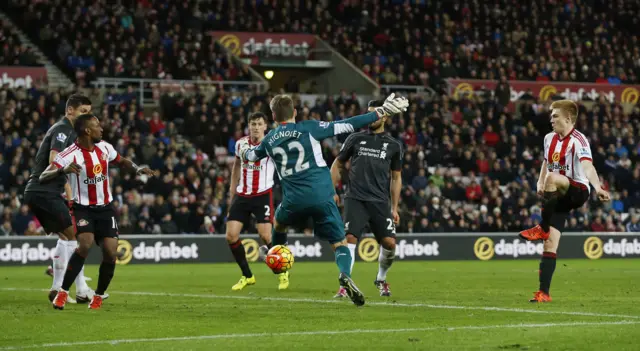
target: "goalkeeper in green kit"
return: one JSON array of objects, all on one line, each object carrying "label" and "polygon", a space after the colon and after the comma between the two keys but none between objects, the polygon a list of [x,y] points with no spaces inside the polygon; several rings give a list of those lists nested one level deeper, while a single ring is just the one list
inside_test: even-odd
[{"label": "goalkeeper in green kit", "polygon": [[329,241],[335,251],[336,263],[340,271],[339,282],[355,305],[364,305],[364,296],[350,278],[351,255],[347,245],[342,218],[334,200],[335,190],[332,183],[330,172],[323,158],[321,140],[340,134],[351,133],[383,117],[398,114],[407,110],[409,103],[405,97],[396,97],[392,93],[381,107],[377,107],[374,112],[335,122],[325,122],[312,120],[295,123],[296,112],[292,98],[286,95],[277,95],[270,102],[271,111],[278,127],[268,133],[259,145],[254,148],[246,146],[239,150],[241,158],[254,162],[269,156],[274,162],[283,190],[283,201],[276,210],[272,240],[273,246],[287,244],[287,228],[301,218],[313,217],[315,237]]}]

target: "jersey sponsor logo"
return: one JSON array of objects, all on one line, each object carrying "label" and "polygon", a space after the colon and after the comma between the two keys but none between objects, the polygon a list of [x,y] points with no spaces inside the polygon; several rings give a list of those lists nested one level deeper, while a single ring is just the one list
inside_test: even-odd
[{"label": "jersey sponsor logo", "polygon": [[526,241],[523,242],[517,238],[508,243],[505,239],[501,239],[496,245],[490,237],[482,237],[477,239],[474,245],[474,253],[477,258],[481,260],[489,260],[495,256],[501,256],[517,258],[523,256],[537,256],[542,255],[544,248],[543,243],[536,244]]},{"label": "jersey sponsor logo", "polygon": [[555,162],[559,162],[560,158],[560,153],[556,152],[552,155],[552,161]]},{"label": "jersey sponsor logo", "polygon": [[108,178],[105,175],[101,174],[100,175],[93,178],[87,178],[83,180],[83,183],[87,185],[91,185],[99,183],[104,181]]},{"label": "jersey sponsor logo", "polygon": [[32,246],[28,243],[24,243],[19,246],[15,246],[10,243],[7,243],[4,248],[0,248],[0,262],[19,262],[26,265],[29,262],[42,262],[52,260],[55,254],[55,248],[46,248],[43,243],[40,243],[36,246]]},{"label": "jersey sponsor logo", "polygon": [[95,166],[94,164],[93,171],[94,175],[98,175],[102,173],[103,169],[101,164],[96,164]]},{"label": "jersey sponsor logo", "polygon": [[199,248],[197,244],[193,243],[190,245],[181,246],[172,241],[166,246],[161,240],[149,245],[144,240],[134,247],[127,240],[119,240],[118,245],[118,251],[122,253],[121,257],[117,258],[117,263],[123,265],[127,264],[133,259],[141,261],[149,261],[160,262],[164,260],[197,260],[199,257]]},{"label": "jersey sponsor logo", "polygon": [[67,139],[67,135],[66,135],[63,133],[59,133],[58,135],[57,133],[56,139],[61,142],[63,142]]},{"label": "jersey sponsor logo", "polygon": [[260,171],[263,170],[263,166],[261,165],[259,161],[254,164],[244,164],[244,163],[240,166],[244,169],[252,170],[256,170]]},{"label": "jersey sponsor logo", "polygon": [[77,222],[77,226],[81,227],[86,226],[89,224],[87,220],[83,219],[81,219]]},{"label": "jersey sponsor logo", "polygon": [[382,159],[386,158],[386,152],[384,151],[372,148],[363,147],[359,147],[358,150],[358,156],[365,156],[378,158],[382,158]]},{"label": "jersey sponsor logo", "polygon": [[570,167],[569,165],[561,165],[554,163],[547,165],[548,170],[551,171],[557,170],[564,171],[569,171]]}]

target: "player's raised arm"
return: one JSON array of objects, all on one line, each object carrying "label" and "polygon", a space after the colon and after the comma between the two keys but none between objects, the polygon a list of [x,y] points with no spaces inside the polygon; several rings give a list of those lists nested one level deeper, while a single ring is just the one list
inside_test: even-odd
[{"label": "player's raised arm", "polygon": [[136,175],[141,175],[154,176],[156,173],[148,167],[146,166],[139,166],[136,164],[131,160],[127,158],[119,156],[118,162],[117,162],[120,166],[125,168],[135,170]]},{"label": "player's raised arm", "polygon": [[39,178],[40,183],[45,183],[52,180],[57,177],[61,176],[65,176],[71,173],[79,174],[81,170],[81,166],[74,162],[66,158],[62,157],[56,152],[56,156],[54,160],[44,172],[42,172]]},{"label": "player's raised arm", "polygon": [[365,114],[352,117],[341,121],[333,122],[318,122],[318,127],[311,131],[311,133],[315,139],[320,140],[325,139],[340,134],[352,133],[354,131],[369,125],[379,119],[389,117],[398,114],[407,110],[409,103],[407,99],[403,97],[395,97],[395,94],[391,94],[387,98],[382,106],[376,107],[374,112],[370,112]]}]

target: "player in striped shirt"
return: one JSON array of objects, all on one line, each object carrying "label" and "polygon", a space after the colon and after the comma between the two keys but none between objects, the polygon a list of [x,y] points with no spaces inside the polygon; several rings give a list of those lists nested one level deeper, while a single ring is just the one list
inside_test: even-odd
[{"label": "player in striped shirt", "polygon": [[79,273],[94,241],[102,248],[103,260],[99,269],[98,286],[89,305],[89,309],[97,309],[101,307],[104,295],[114,275],[118,242],[118,230],[115,210],[112,205],[113,197],[109,181],[109,164],[116,163],[122,168],[135,169],[137,174],[154,175],[153,171],[146,167],[139,167],[130,160],[120,156],[111,144],[102,140],[102,128],[97,117],[91,114],[85,114],[78,117],[73,127],[78,137],[76,141],[57,155],[54,161],[39,177],[40,183],[45,183],[63,175],[67,176],[71,188],[73,204],[74,218],[77,230],[78,249],[70,258],[61,288],[53,301],[53,308],[63,309],[67,300],[69,288]]},{"label": "player in striped shirt", "polygon": [[539,277],[540,287],[530,302],[550,302],[551,298],[549,294],[550,284],[556,265],[556,254],[561,234],[570,211],[582,207],[589,197],[590,192],[589,183],[593,186],[598,196],[601,201],[610,201],[610,194],[601,187],[598,174],[592,163],[592,155],[589,143],[585,135],[575,129],[578,112],[578,106],[571,100],[560,100],[551,104],[551,123],[553,131],[545,136],[544,143],[544,157],[537,186],[537,193],[543,197],[542,220],[540,224],[532,228],[520,232],[520,236],[528,241],[544,240],[544,251],[540,264]]},{"label": "player in striped shirt", "polygon": [[[258,145],[264,139],[268,121],[267,116],[259,111],[249,115],[248,121],[249,127],[249,135],[237,140],[235,148],[235,158],[232,170],[230,189],[229,193],[231,204],[228,214],[226,228],[226,238],[233,255],[242,272],[242,276],[238,282],[232,286],[232,290],[241,290],[248,285],[256,284],[256,279],[249,267],[244,246],[239,237],[244,225],[248,223],[252,215],[255,217],[257,230],[260,237],[265,244],[260,250],[266,252],[271,246],[271,236],[273,213],[273,203],[272,188],[274,184],[274,163],[269,157],[253,162],[240,157],[239,149]],[[289,285],[287,275],[283,273],[278,275],[279,279],[279,289],[286,289]]]}]

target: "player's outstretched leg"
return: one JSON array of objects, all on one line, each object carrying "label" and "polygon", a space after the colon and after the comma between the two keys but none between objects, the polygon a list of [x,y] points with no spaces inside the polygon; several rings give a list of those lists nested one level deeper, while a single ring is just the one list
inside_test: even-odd
[{"label": "player's outstretched leg", "polygon": [[[273,246],[280,245],[287,245],[287,234],[286,232],[287,228],[278,224],[278,222],[274,220],[273,230],[271,237]],[[278,288],[280,290],[284,290],[288,288],[289,284],[289,276],[290,278],[289,272],[277,274],[279,283]]]},{"label": "player's outstretched leg", "polygon": [[380,251],[378,260],[379,264],[379,268],[377,276],[374,284],[378,289],[380,293],[380,296],[391,296],[391,293],[389,285],[386,280],[386,275],[394,261],[396,250],[396,242],[395,238],[391,237],[386,237],[381,240]]},{"label": "player's outstretched leg", "polygon": [[[351,275],[355,261],[355,252],[357,245],[358,240],[357,237],[349,233],[346,236],[347,242],[347,246],[350,252],[351,258],[351,263],[349,273]],[[335,298],[344,298],[348,297],[347,292],[345,288],[339,285],[339,289],[334,297]]]},{"label": "player's outstretched leg", "polygon": [[62,310],[67,302],[69,295],[68,291],[76,278],[81,271],[83,267],[94,239],[93,233],[81,233],[78,244],[73,244],[78,246],[77,248],[68,261],[65,274],[60,288],[52,303],[54,308],[57,309]]},{"label": "player's outstretched leg", "polygon": [[560,233],[555,227],[550,227],[550,236],[544,243],[544,250],[539,267],[539,290],[534,293],[534,297],[529,302],[551,302],[552,300],[550,294],[550,284],[556,267],[557,249],[559,245]]},{"label": "player's outstretched leg", "polygon": [[339,280],[340,286],[344,288],[347,294],[354,304],[358,306],[361,306],[365,304],[365,300],[364,296],[350,277],[351,265],[351,255],[347,245],[346,239],[340,242],[332,244],[335,252],[336,263],[340,271]]},{"label": "player's outstretched leg", "polygon": [[542,219],[540,224],[526,230],[520,232],[519,236],[528,241],[547,240],[550,234],[551,219],[556,210],[556,207],[560,198],[565,194],[570,185],[569,179],[565,176],[559,174],[549,173],[544,182],[544,191],[543,198]]},{"label": "player's outstretched leg", "polygon": [[232,253],[242,273],[240,280],[236,284],[232,286],[232,290],[236,291],[244,289],[248,285],[252,285],[256,283],[256,279],[250,269],[246,256],[246,252],[244,246],[239,238],[239,234],[242,229],[242,222],[236,221],[228,221],[226,235],[226,239]]}]

